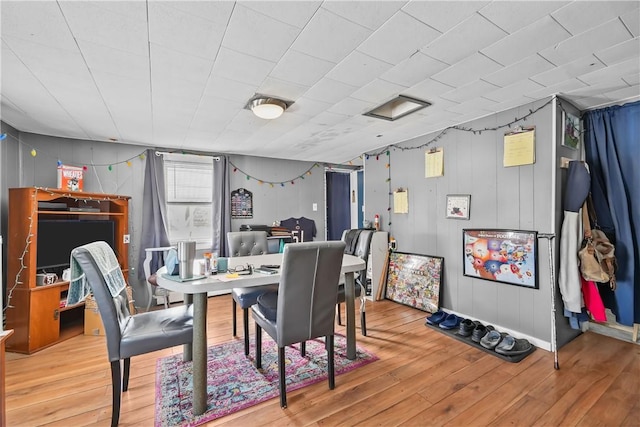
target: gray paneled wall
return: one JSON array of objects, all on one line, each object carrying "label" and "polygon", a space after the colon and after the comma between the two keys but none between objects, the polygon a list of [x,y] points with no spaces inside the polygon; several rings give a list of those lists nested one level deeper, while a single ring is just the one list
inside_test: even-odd
[{"label": "gray paneled wall", "polygon": [[[550,103],[523,122],[524,126],[535,126],[536,161],[533,165],[503,168],[503,141],[505,129],[478,133],[450,130],[430,147],[442,147],[444,151],[444,177],[425,178],[425,149],[401,150],[392,148],[389,155],[371,156],[365,162],[365,196],[366,218],[372,218],[376,213],[382,216],[382,229],[390,232],[396,238],[399,251],[444,257],[444,276],[440,299],[442,307],[468,317],[518,332],[548,344],[551,340],[551,300],[550,271],[547,240],[539,239],[538,270],[539,289],[532,289],[463,276],[462,229],[467,228],[492,228],[532,230],[542,233],[559,233],[559,218],[555,214],[559,189],[554,178],[558,163],[558,151],[554,145],[554,104]],[[547,99],[464,124],[468,128],[477,129],[492,128],[512,121],[545,104]],[[470,221],[445,219],[446,194],[471,194]],[[409,214],[396,214],[389,212],[389,191],[405,187],[409,192]],[[403,145],[407,147],[418,146],[434,138],[435,133],[408,141]],[[391,189],[385,181],[389,175],[386,162],[390,163]],[[560,315],[558,328],[566,329],[566,323]],[[562,304],[556,308],[562,313]]]}]

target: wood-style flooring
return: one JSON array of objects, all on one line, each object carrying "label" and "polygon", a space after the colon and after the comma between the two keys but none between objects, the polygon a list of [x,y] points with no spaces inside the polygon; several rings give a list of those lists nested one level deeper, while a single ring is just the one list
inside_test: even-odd
[{"label": "wood-style flooring", "polygon": [[[522,426],[537,425],[560,426],[588,425],[599,426],[640,426],[640,346],[589,332],[583,334],[559,351],[560,370],[553,369],[553,353],[538,349],[520,363],[509,363],[423,326],[427,313],[389,301],[367,302],[368,337],[363,337],[357,328],[357,342],[375,353],[380,360],[336,378],[336,388],[330,391],[325,381],[288,394],[288,408],[282,411],[277,398],[217,420],[208,425],[248,426],[285,425],[438,426]],[[110,370],[103,337],[78,336],[29,356],[9,353],[6,368],[7,420],[8,426],[62,426],[109,425],[111,410]],[[157,358],[182,351],[181,346],[172,349],[132,358],[129,391],[124,393],[120,421],[121,426],[152,426],[154,422],[155,366]],[[231,340],[231,301],[229,295],[209,298],[208,335],[209,345]]]}]

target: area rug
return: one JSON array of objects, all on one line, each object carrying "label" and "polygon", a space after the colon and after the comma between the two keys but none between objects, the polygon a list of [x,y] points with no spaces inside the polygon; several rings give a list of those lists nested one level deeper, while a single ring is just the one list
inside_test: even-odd
[{"label": "area rug", "polygon": [[[277,358],[277,345],[266,335],[263,339],[262,354],[262,370],[255,369],[255,347],[252,339],[249,358],[244,355],[244,344],[241,339],[208,348],[208,410],[200,416],[194,416],[192,412],[192,362],[182,362],[182,354],[162,358],[157,361],[156,377],[155,426],[196,426],[213,420],[279,396]],[[307,341],[305,358],[300,355],[299,344],[285,348],[287,393],[321,381],[327,381],[327,355],[323,339]],[[335,335],[335,374],[339,375],[377,360],[377,356],[358,346],[355,360],[346,359],[346,338],[341,335]],[[279,405],[277,398],[273,404]]]}]

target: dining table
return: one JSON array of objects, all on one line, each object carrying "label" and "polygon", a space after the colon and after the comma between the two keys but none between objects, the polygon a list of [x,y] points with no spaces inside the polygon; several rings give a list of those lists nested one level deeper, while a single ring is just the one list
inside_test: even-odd
[{"label": "dining table", "polygon": [[[195,276],[193,280],[179,279],[179,276],[167,276],[166,266],[158,270],[157,275],[158,285],[171,291],[178,292],[185,294],[185,303],[192,302],[194,314],[193,323],[193,341],[191,345],[184,345],[185,357],[191,356],[193,365],[193,415],[200,415],[207,411],[207,301],[209,292],[230,290],[234,288],[248,287],[279,283],[280,277],[279,267],[274,274],[265,274],[254,270],[262,266],[281,266],[283,257],[282,252],[260,255],[228,258],[228,271],[206,276]],[[365,269],[365,261],[357,256],[344,254],[341,271],[345,279],[346,326],[347,358],[356,359],[355,306],[355,273]],[[247,273],[249,265],[253,267],[253,272],[249,274],[237,274],[242,272]]]}]

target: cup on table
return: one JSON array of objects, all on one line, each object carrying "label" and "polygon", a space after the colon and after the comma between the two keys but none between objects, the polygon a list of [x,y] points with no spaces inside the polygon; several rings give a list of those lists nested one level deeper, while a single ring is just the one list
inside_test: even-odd
[{"label": "cup on table", "polygon": [[182,279],[191,279],[193,276],[193,271],[196,249],[196,241],[179,241],[177,244],[177,256],[179,263],[179,277]]},{"label": "cup on table", "polygon": [[217,260],[217,271],[220,272],[226,272],[228,269],[228,258],[224,257],[218,257]]}]

